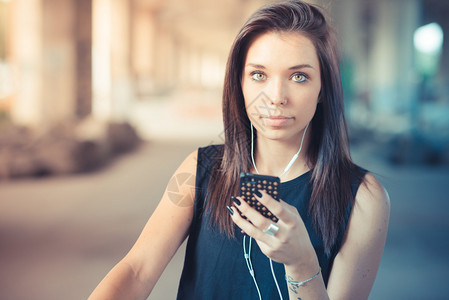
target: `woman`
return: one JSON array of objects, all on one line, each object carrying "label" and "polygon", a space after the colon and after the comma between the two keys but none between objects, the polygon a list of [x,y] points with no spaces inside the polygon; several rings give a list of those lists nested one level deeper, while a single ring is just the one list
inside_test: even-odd
[{"label": "woman", "polygon": [[[383,188],[371,174],[353,164],[350,158],[336,45],[330,28],[319,9],[301,1],[290,1],[271,4],[258,10],[242,28],[231,49],[226,71],[223,99],[223,110],[226,144],[204,147],[188,156],[174,175],[195,174],[195,194],[187,184],[181,188],[182,201],[173,201],[167,191],[130,252],[110,272],[95,290],[90,299],[145,299],[181,243],[189,236],[185,261],[178,292],[178,299],[367,299],[375,278],[385,243],[389,214],[389,199]],[[262,190],[258,200],[280,219],[276,223],[265,217],[238,197],[239,176],[242,171],[281,177],[281,201],[277,201]]]}]

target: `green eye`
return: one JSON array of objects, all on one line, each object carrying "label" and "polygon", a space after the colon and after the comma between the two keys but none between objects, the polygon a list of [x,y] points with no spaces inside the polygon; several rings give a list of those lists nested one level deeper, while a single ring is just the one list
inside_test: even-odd
[{"label": "green eye", "polygon": [[306,75],[302,73],[295,73],[297,74],[293,74],[292,79],[293,81],[301,83],[301,82],[305,82],[308,78],[307,75]]},{"label": "green eye", "polygon": [[251,74],[251,78],[256,81],[262,81],[266,79],[266,75],[262,73],[258,72],[254,72],[252,73]]}]

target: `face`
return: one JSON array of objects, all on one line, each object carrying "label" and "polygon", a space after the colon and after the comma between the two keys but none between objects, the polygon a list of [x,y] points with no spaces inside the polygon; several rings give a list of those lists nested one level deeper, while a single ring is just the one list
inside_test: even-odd
[{"label": "face", "polygon": [[314,45],[307,37],[298,33],[286,32],[281,33],[269,32],[259,36],[253,41],[248,50],[242,75],[242,88],[246,109],[250,120],[257,131],[258,138],[264,138],[289,141],[297,141],[301,136],[304,129],[314,116],[321,87],[320,69],[319,62]]}]

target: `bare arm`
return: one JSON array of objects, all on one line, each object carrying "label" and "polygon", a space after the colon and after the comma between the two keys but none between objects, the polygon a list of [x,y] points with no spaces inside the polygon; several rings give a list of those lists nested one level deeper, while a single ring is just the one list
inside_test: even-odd
[{"label": "bare arm", "polygon": [[196,172],[197,150],[187,157],[175,173],[173,178],[181,178],[189,180],[194,185],[186,184],[175,185],[179,190],[175,191],[176,195],[172,194],[173,190],[169,184],[158,206],[147,223],[137,241],[129,252],[106,276],[95,289],[89,298],[90,300],[101,299],[146,299],[152,290],[163,271],[179,247],[188,235],[188,231],[193,217],[194,187]]},{"label": "bare arm", "polygon": [[365,183],[360,186],[356,196],[355,204],[352,211],[344,241],[342,246],[334,261],[328,284],[328,293],[331,299],[335,300],[368,299],[369,294],[374,283],[377,272],[385,244],[388,227],[390,208],[390,201],[388,195],[384,189],[371,174],[367,174]]}]

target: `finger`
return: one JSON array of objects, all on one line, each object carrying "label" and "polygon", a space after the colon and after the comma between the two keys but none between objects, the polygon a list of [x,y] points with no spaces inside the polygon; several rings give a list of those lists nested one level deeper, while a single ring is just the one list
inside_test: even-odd
[{"label": "finger", "polygon": [[[282,243],[282,237],[279,241],[279,231],[284,231],[281,229],[279,224],[269,221],[269,219],[262,217],[264,219],[268,221],[268,225],[262,230],[244,218],[238,213],[239,209],[233,205],[229,210],[232,211],[231,218],[236,225],[242,230],[242,232],[251,237],[255,240],[264,254],[270,257],[274,249],[278,248]],[[240,207],[245,206],[243,203]]]},{"label": "finger", "polygon": [[260,230],[262,230],[268,227],[271,222],[270,220],[265,217],[259,212],[254,208],[252,207],[240,197],[238,197],[236,202],[234,199],[234,201],[235,205],[242,214],[255,226]]},{"label": "finger", "polygon": [[281,200],[276,200],[264,190],[260,190],[261,195],[260,197],[256,195],[256,199],[268,209],[272,213],[279,219],[284,223],[288,223],[293,220],[292,215],[292,211],[291,206],[287,203]]},{"label": "finger", "polygon": [[230,207],[229,209],[231,213],[231,218],[232,220],[242,231],[243,232],[249,236],[253,237],[256,240],[260,238],[261,234],[260,230],[256,227],[250,222],[242,217],[239,212],[239,209],[234,206]]}]

